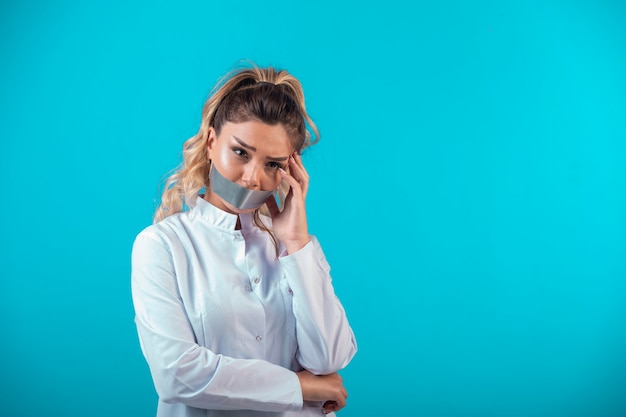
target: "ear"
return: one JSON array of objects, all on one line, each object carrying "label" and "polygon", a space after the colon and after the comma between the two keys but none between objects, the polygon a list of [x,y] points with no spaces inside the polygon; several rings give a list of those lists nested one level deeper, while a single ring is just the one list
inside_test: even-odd
[{"label": "ear", "polygon": [[209,129],[207,143],[207,151],[208,159],[212,160],[212,154],[215,144],[217,140],[217,134],[214,128],[210,127]]}]

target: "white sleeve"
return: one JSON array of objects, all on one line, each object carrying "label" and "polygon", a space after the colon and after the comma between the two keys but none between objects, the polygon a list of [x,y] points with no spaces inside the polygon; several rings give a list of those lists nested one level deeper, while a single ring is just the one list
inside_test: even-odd
[{"label": "white sleeve", "polygon": [[294,372],[263,360],[238,359],[217,354],[202,346],[198,345],[179,293],[171,255],[166,245],[150,237],[140,234],[135,241],[132,253],[132,294],[135,311],[135,318],[142,351],[148,363],[158,395],[165,403],[178,402],[197,408],[221,410],[243,409],[265,411],[277,411],[298,410],[302,408],[303,401],[298,377]]},{"label": "white sleeve", "polygon": [[335,372],[347,366],[357,351],[356,341],[352,330],[349,325],[344,309],[336,296],[331,282],[330,267],[316,238],[311,235],[311,241],[300,250],[290,255],[282,256],[279,259],[285,271],[286,277],[293,292],[293,309],[296,320],[296,332],[298,343],[298,361],[306,369],[315,374],[327,374]]}]

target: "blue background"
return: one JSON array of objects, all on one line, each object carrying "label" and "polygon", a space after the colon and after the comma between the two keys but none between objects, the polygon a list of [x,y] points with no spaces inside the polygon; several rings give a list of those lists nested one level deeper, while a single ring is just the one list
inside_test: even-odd
[{"label": "blue background", "polygon": [[304,155],[312,180],[308,201],[310,229],[321,240],[333,269],[334,283],[358,338],[360,351],[343,375],[351,396],[342,416],[626,416],[626,6],[620,1],[501,1],[381,2],[215,2],[37,1],[5,2],[0,7],[0,194],[0,307],[2,416],[154,416],[157,398],[135,334],[129,281],[131,245],[135,235],[150,223],[161,178],[178,164],[182,142],[198,130],[201,107],[215,81],[242,58],[286,68],[302,80],[310,113],[321,129],[323,140]]}]

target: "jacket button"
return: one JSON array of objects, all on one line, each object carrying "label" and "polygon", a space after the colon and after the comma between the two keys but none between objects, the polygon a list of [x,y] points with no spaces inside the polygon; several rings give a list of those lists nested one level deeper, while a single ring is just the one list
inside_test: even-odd
[{"label": "jacket button", "polygon": [[256,336],[256,341],[259,342],[263,341],[262,340],[262,337],[259,335]]}]

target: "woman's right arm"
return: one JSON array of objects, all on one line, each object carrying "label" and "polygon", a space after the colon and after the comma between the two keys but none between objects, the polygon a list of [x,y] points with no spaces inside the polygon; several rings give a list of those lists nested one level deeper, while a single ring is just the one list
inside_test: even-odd
[{"label": "woman's right arm", "polygon": [[226,410],[245,409],[264,411],[281,411],[302,409],[303,393],[298,375],[287,369],[262,360],[238,359],[217,354],[202,346],[198,345],[179,292],[171,255],[165,244],[152,236],[140,234],[134,243],[132,255],[132,294],[135,311],[135,318],[142,351],[148,363],[158,394],[162,401],[183,403],[197,408]]}]

